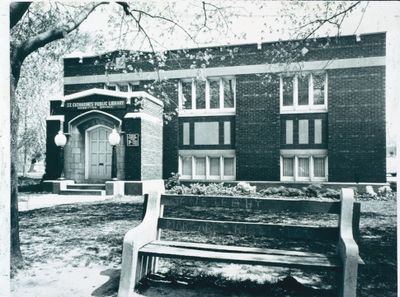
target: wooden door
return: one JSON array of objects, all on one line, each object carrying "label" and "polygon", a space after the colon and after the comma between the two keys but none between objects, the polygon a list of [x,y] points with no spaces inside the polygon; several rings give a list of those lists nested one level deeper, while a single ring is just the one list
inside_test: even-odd
[{"label": "wooden door", "polygon": [[99,181],[109,179],[111,178],[111,172],[112,148],[108,141],[108,136],[112,130],[101,126],[96,128],[88,132],[89,152],[89,179]]}]

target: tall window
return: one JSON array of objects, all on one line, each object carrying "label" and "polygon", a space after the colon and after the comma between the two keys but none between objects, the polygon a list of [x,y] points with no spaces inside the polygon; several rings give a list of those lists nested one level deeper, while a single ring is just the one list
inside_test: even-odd
[{"label": "tall window", "polygon": [[191,81],[189,82],[181,82],[181,90],[180,95],[183,109],[192,109],[192,83]]},{"label": "tall window", "polygon": [[308,144],[309,142],[309,124],[308,126],[309,121],[307,120],[299,120],[299,144]]},{"label": "tall window", "polygon": [[314,171],[314,175],[315,177],[324,178],[326,173],[325,166],[325,164],[326,162],[324,157],[314,157],[313,159]]},{"label": "tall window", "polygon": [[199,178],[205,178],[206,174],[206,158],[204,157],[196,157],[195,160],[195,164],[196,168],[195,172],[195,176]]},{"label": "tall window", "polygon": [[322,120],[320,119],[315,119],[314,122],[314,143],[317,144],[321,144],[322,142]]},{"label": "tall window", "polygon": [[328,77],[326,73],[320,72],[316,73],[301,73],[290,76],[282,75],[280,81],[280,90],[281,112],[285,113],[296,112],[313,112],[311,111],[323,112],[327,110],[327,98],[328,94],[327,89]]},{"label": "tall window", "polygon": [[293,144],[293,120],[286,120],[286,144]]},{"label": "tall window", "polygon": [[211,80],[210,82],[209,80],[209,85],[210,103],[210,108],[212,109],[219,108],[220,104],[220,85],[219,80]]},{"label": "tall window", "polygon": [[183,124],[183,145],[190,145],[190,123],[186,122],[184,123]]},{"label": "tall window", "polygon": [[292,157],[283,157],[282,160],[283,160],[282,164],[283,170],[283,176],[286,177],[294,177],[294,158]]},{"label": "tall window", "polygon": [[323,105],[325,102],[325,97],[326,79],[326,75],[322,74],[316,74],[312,76],[313,88],[313,101],[314,105]]},{"label": "tall window", "polygon": [[231,122],[229,121],[225,121],[224,124],[224,144],[228,144],[227,145],[231,144]]},{"label": "tall window", "polygon": [[185,80],[179,82],[179,104],[181,112],[188,113],[221,112],[233,112],[235,107],[236,86],[236,82],[234,78],[224,77],[222,78],[211,78],[204,80],[199,80],[193,79],[189,81]]},{"label": "tall window", "polygon": [[299,157],[298,160],[298,175],[300,178],[305,177],[309,177],[310,173],[309,168],[309,158],[307,157]]},{"label": "tall window", "polygon": [[223,108],[232,108],[234,107],[235,97],[235,81],[232,79],[222,78],[223,92],[224,99],[223,102]]},{"label": "tall window", "polygon": [[210,176],[217,177],[221,176],[220,175],[220,158],[218,157],[210,157],[209,160],[209,166]]},{"label": "tall window", "polygon": [[227,176],[234,176],[235,169],[234,166],[234,158],[230,157],[225,157],[223,158],[224,164],[224,175]]},{"label": "tall window", "polygon": [[283,106],[292,106],[293,104],[294,95],[293,94],[293,82],[294,78],[292,77],[284,77],[282,78],[283,90]]},{"label": "tall window", "polygon": [[206,107],[206,100],[205,96],[206,92],[206,82],[202,80],[196,80],[195,84],[196,88],[196,108],[199,109],[205,109]]},{"label": "tall window", "polygon": [[299,75],[298,77],[297,75],[298,93],[298,105],[308,105],[309,103],[309,75]]},{"label": "tall window", "polygon": [[182,157],[182,176],[192,176],[192,158],[190,157]]}]

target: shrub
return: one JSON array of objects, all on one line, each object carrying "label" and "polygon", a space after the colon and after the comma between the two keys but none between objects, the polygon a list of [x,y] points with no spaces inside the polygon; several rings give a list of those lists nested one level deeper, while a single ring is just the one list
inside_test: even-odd
[{"label": "shrub", "polygon": [[256,193],[256,186],[252,186],[248,183],[246,182],[239,182],[235,187],[238,192],[244,194],[251,194]]},{"label": "shrub", "polygon": [[188,194],[189,192],[189,188],[183,185],[177,185],[179,186],[175,186],[170,189],[169,189],[168,193],[173,194]]},{"label": "shrub", "polygon": [[190,194],[197,195],[204,195],[206,192],[206,188],[207,186],[203,184],[197,183],[193,184],[190,184]]},{"label": "shrub", "polygon": [[340,198],[340,191],[333,189],[328,188],[324,190],[322,194],[322,197],[331,198],[336,198],[334,199]]},{"label": "shrub", "polygon": [[168,190],[173,188],[173,187],[181,185],[180,184],[180,177],[179,173],[176,173],[172,172],[171,175],[172,176],[168,178],[165,184],[165,188]]},{"label": "shrub", "polygon": [[278,195],[279,189],[278,187],[267,187],[269,188],[260,190],[260,194],[264,196]]},{"label": "shrub", "polygon": [[310,184],[309,186],[305,187],[302,188],[306,196],[311,197],[319,197],[321,193],[322,189],[321,185],[317,184]]},{"label": "shrub", "polygon": [[295,197],[304,196],[305,194],[301,189],[293,188],[287,188],[283,186],[279,186],[281,187],[269,187],[266,189],[264,189],[260,190],[260,194],[263,196],[276,196]]},{"label": "shrub", "polygon": [[305,196],[305,194],[301,189],[295,188],[287,188],[288,195],[286,196],[293,197]]},{"label": "shrub", "polygon": [[236,191],[235,187],[233,187],[225,186],[224,183],[212,183],[206,186],[206,194],[209,195],[214,195],[231,196],[238,195],[237,191]]}]

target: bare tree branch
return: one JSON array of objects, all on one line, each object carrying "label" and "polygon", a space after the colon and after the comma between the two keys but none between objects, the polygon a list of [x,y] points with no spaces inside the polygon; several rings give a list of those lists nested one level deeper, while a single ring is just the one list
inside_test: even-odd
[{"label": "bare tree branch", "polygon": [[345,15],[361,3],[361,1],[357,1],[357,2],[351,5],[345,9],[338,12],[329,17],[327,17],[324,19],[317,19],[307,23],[299,27],[299,29],[301,29],[311,25],[317,24],[317,26],[308,33],[303,39],[306,40],[322,27],[324,24],[329,23],[333,23],[337,26],[338,22],[333,22],[335,19],[343,15]]},{"label": "bare tree branch", "polygon": [[10,5],[10,29],[12,29],[19,21],[23,16],[28,9],[32,2],[12,2]]},{"label": "bare tree branch", "polygon": [[92,6],[89,10],[82,14],[73,22],[69,25],[58,28],[48,30],[33,37],[28,39],[21,45],[20,50],[18,56],[21,62],[31,53],[40,48],[53,41],[64,38],[67,34],[77,29],[83,21],[85,21],[90,14],[99,6],[108,3],[106,2],[99,2]]},{"label": "bare tree branch", "polygon": [[202,26],[206,27],[207,25],[207,13],[206,8],[206,4],[203,0],[202,5],[202,6],[204,14],[204,25]]},{"label": "bare tree branch", "polygon": [[[196,44],[197,44],[196,40],[193,37],[187,30],[178,23],[175,21],[169,18],[159,15],[154,15],[149,13],[145,11],[134,8],[131,8],[128,3],[124,2],[115,2],[118,4],[122,6],[124,11],[126,15],[130,15],[135,18],[137,24],[137,21],[141,22],[140,21],[142,15],[143,15],[156,19],[160,19],[173,24],[173,25],[178,27],[180,29]],[[139,13],[139,18],[134,17],[131,12],[135,12]]]}]

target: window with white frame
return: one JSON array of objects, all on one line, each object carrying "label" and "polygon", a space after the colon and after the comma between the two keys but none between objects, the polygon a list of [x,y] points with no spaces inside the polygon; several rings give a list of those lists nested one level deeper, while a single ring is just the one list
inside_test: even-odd
[{"label": "window with white frame", "polygon": [[322,144],[322,119],[315,119],[314,122],[314,143],[317,144]]},{"label": "window with white frame", "polygon": [[219,143],[219,122],[195,122],[194,125],[194,144],[197,145],[218,145]]},{"label": "window with white frame", "polygon": [[181,80],[178,85],[179,101],[179,110],[183,113],[228,112],[234,112],[236,93],[236,82],[234,77],[211,77],[206,79],[196,79],[194,78],[186,80]]},{"label": "window with white frame", "polygon": [[289,150],[284,153],[281,152],[281,181],[328,181],[328,158],[325,152],[317,152],[313,153],[312,151],[296,152],[291,153]]},{"label": "window with white frame", "polygon": [[182,179],[191,180],[201,179],[206,180],[235,180],[235,155],[231,152],[226,153],[220,152],[191,152],[189,153],[182,151],[179,157],[179,172]]},{"label": "window with white frame", "polygon": [[293,144],[293,120],[287,120],[285,121],[286,125],[286,143],[284,144]]},{"label": "window with white frame", "polygon": [[281,75],[280,80],[280,101],[281,113],[300,112],[320,112],[327,111],[328,89],[327,87],[328,83],[328,75],[324,72],[317,72],[315,73],[299,73],[291,75]]},{"label": "window with white frame", "polygon": [[309,142],[309,120],[305,119],[301,120],[298,121],[299,134],[298,132],[299,138],[299,144],[308,144]]},{"label": "window with white frame", "polygon": [[179,144],[185,146],[226,146],[232,146],[232,120],[227,118],[227,120],[220,118],[213,117],[215,118],[210,118],[210,121],[183,121],[180,128],[180,136]]}]

